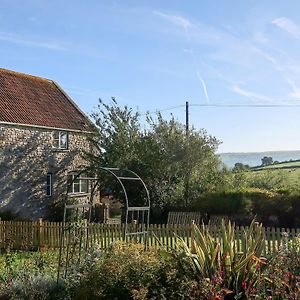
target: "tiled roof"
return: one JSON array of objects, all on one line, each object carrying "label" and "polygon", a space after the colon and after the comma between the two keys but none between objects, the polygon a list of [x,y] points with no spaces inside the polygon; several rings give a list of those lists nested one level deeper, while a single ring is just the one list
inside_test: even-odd
[{"label": "tiled roof", "polygon": [[76,105],[58,85],[54,81],[34,76],[16,72],[0,68],[0,122],[12,123],[28,125],[48,127],[84,131],[91,131],[91,122],[80,110]]}]

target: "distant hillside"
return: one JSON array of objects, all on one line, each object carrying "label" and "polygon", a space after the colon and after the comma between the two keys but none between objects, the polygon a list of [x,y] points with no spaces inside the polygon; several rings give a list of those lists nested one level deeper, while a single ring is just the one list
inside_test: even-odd
[{"label": "distant hillside", "polygon": [[220,153],[219,155],[224,164],[231,168],[232,167],[238,162],[250,165],[251,167],[260,165],[261,163],[261,158],[265,156],[270,156],[272,157],[274,161],[281,161],[296,160],[300,159],[300,150],[295,150],[297,151],[274,151],[262,152],[228,153]]}]

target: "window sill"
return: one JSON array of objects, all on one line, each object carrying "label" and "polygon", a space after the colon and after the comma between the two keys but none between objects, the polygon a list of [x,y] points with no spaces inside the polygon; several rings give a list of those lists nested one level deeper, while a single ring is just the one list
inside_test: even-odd
[{"label": "window sill", "polygon": [[83,197],[90,196],[90,193],[68,193],[68,196],[71,197]]},{"label": "window sill", "polygon": [[55,148],[50,149],[53,151],[51,152],[70,152],[70,149],[65,149]]}]

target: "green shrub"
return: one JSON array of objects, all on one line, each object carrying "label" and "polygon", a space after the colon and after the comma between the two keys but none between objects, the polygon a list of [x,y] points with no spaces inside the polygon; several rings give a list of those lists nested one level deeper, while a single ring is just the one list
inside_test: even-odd
[{"label": "green shrub", "polygon": [[57,252],[10,252],[0,256],[0,293],[1,299],[58,299],[50,295],[57,295],[56,282],[57,258]]},{"label": "green shrub", "polygon": [[165,253],[154,250],[150,250],[144,251],[144,245],[131,244],[127,245],[121,243],[117,243],[107,252],[94,255],[91,260],[87,263],[87,267],[82,276],[81,284],[74,293],[76,299],[201,299],[200,294],[206,293],[207,288],[207,284],[190,280],[180,269],[175,259]]},{"label": "green shrub", "polygon": [[300,209],[300,194],[293,194],[284,190],[280,190],[276,192],[258,189],[247,189],[242,191],[227,191],[203,194],[196,202],[192,203],[191,209],[212,215],[228,215],[238,225],[248,225],[252,218],[256,216],[257,220],[263,223],[264,226],[293,227],[300,227],[300,218],[298,213]]},{"label": "green shrub", "polygon": [[224,221],[222,221],[221,230],[222,234],[220,240],[213,239],[209,228],[193,226],[193,230],[194,240],[190,249],[183,239],[179,238],[177,243],[178,251],[177,257],[187,268],[189,274],[199,280],[206,278],[213,284],[212,295],[210,295],[212,299],[218,299],[224,296],[224,299],[247,299],[247,295],[259,279],[259,267],[261,263],[261,257],[264,247],[265,242],[264,231],[261,225],[257,225],[253,220],[248,230],[240,237],[244,240],[243,253],[237,253],[235,246],[236,239],[234,226],[229,222],[226,226]]},{"label": "green shrub", "polygon": [[12,282],[6,290],[6,295],[10,299],[27,300],[35,300],[33,299],[46,300],[67,299],[66,287],[62,284],[57,285],[56,277],[51,276],[46,274],[34,275],[27,274],[27,277],[20,277]]},{"label": "green shrub", "polygon": [[7,210],[0,213],[0,219],[4,221],[9,221],[20,220],[22,219],[18,216],[19,215],[15,213],[10,210]]},{"label": "green shrub", "polygon": [[291,241],[289,246],[289,250],[285,249],[280,253],[276,256],[270,260],[267,266],[262,273],[260,279],[257,284],[255,288],[252,292],[252,295],[256,295],[257,299],[272,299],[276,300],[285,299],[300,299],[300,238],[298,237]]}]

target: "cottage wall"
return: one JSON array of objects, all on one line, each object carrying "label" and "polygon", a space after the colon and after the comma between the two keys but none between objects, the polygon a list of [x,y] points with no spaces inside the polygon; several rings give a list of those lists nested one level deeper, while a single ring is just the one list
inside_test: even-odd
[{"label": "cottage wall", "polygon": [[[89,144],[84,133],[69,132],[69,146],[67,150],[59,150],[53,148],[53,138],[54,130],[48,129],[41,129],[32,127],[4,125],[0,125],[0,212],[9,211],[23,218],[29,219],[46,218],[48,213],[48,206],[53,201],[62,200],[67,188],[67,176],[69,172],[79,170],[82,166],[86,165],[86,161],[82,157],[83,151],[89,150]],[[48,172],[53,173],[53,197],[46,196],[46,181]]]}]

